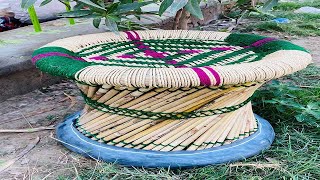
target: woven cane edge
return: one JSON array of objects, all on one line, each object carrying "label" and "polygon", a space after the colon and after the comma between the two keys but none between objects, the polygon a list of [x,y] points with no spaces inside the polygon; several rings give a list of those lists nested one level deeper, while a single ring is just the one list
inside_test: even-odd
[{"label": "woven cane edge", "polygon": [[[103,84],[108,84],[116,86],[139,87],[194,87],[202,85],[199,75],[191,68],[143,68],[121,67],[114,66],[110,67],[101,65],[83,65],[70,75],[65,77],[73,79],[83,83],[100,85]],[[298,50],[280,50],[267,55],[259,61],[255,62],[222,66],[210,66],[197,68],[206,73],[210,80],[209,86],[218,86],[273,79],[295,72],[304,68],[311,63],[312,58],[310,54],[304,51]],[[119,35],[109,32],[105,33],[95,34],[81,36],[77,36],[58,40],[48,44],[44,47],[58,46],[66,49],[70,51],[76,51],[80,48],[91,45],[98,42],[99,43],[114,41],[128,41],[126,34],[121,31]],[[151,31],[136,31],[142,39],[159,38],[176,38],[199,39],[224,40],[229,37],[230,33],[203,31],[190,31],[172,30],[162,31],[155,30]]]}]

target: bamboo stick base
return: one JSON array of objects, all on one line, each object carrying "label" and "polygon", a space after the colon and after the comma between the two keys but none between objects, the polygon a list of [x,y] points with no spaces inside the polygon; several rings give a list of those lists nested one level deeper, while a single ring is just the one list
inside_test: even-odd
[{"label": "bamboo stick base", "polygon": [[[82,149],[93,148],[93,157],[98,158],[95,146],[105,149],[115,149],[120,152],[128,150],[133,152],[164,153],[189,153],[193,156],[199,152],[232,146],[240,142],[245,142],[253,136],[260,127],[256,118],[253,113],[250,98],[256,89],[261,86],[261,83],[248,83],[235,86],[223,87],[206,87],[171,89],[169,88],[157,88],[149,89],[145,88],[115,87],[107,85],[99,86],[78,85],[83,94],[87,104],[81,113],[67,122],[68,127],[59,126],[65,130],[58,130],[58,136],[67,143],[74,145]],[[69,133],[77,136],[78,140],[65,138],[69,136]],[[85,141],[86,145],[79,145],[80,141]],[[269,130],[268,133],[272,138],[273,131]],[[113,159],[104,157],[109,161]]]},{"label": "bamboo stick base", "polygon": [[[84,109],[82,114],[78,119],[76,125],[78,130],[90,139],[103,143],[120,147],[159,151],[179,151],[183,150],[190,151],[206,149],[232,143],[240,139],[247,137],[257,130],[257,124],[252,111],[251,104],[248,100],[253,93],[262,84],[258,83],[249,83],[241,85],[226,87],[215,87],[207,88],[203,87],[193,88],[169,89],[168,88],[140,89],[124,87],[100,86],[90,86],[78,84],[88,104]],[[184,116],[186,112],[190,117],[180,119],[180,116]]]},{"label": "bamboo stick base", "polygon": [[120,147],[110,145],[93,140],[83,135],[76,127],[76,120],[80,117],[81,111],[68,118],[57,127],[57,138],[69,149],[84,156],[109,162],[115,162],[122,165],[151,168],[160,167],[169,168],[186,168],[204,166],[214,164],[218,164],[227,163],[244,159],[260,153],[263,150],[269,147],[272,143],[274,139],[274,132],[271,126],[267,121],[256,115],[255,115],[258,125],[258,130],[254,133],[247,137],[236,141],[230,144],[225,144],[221,146],[209,148],[203,150],[191,151],[179,151],[169,152],[148,150]]}]

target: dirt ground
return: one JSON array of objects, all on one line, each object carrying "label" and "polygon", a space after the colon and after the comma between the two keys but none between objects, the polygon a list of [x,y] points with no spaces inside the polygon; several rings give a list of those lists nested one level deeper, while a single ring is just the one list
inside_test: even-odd
[{"label": "dirt ground", "polygon": [[[82,99],[75,85],[71,82],[62,82],[62,83],[34,91],[24,95],[14,97],[0,103],[0,180],[15,179],[55,179],[62,175],[76,175],[78,167],[93,167],[96,162],[92,160],[84,158],[76,154],[71,152],[62,146],[59,142],[54,139],[55,135],[53,130],[45,130],[37,132],[14,133],[3,133],[2,130],[46,127],[52,129],[67,116],[76,111],[80,110],[83,105]],[[312,53],[316,64],[320,65],[320,37],[303,37],[299,38],[290,38],[289,40],[310,50]]]}]

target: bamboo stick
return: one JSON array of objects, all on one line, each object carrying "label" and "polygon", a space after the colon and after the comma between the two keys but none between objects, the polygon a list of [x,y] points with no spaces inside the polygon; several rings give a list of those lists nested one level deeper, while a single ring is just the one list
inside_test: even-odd
[{"label": "bamboo stick", "polygon": [[[96,119],[89,122],[90,123],[83,126],[89,129],[98,125],[100,125],[99,127],[103,126],[105,124],[104,121],[101,120],[101,118],[97,119]],[[149,107],[149,105],[145,103],[143,103],[144,101],[141,103],[136,104],[138,105],[131,106],[139,110],[144,109]],[[106,120],[113,119],[117,117],[117,120],[124,118],[126,118],[121,116],[115,115],[111,117],[110,115],[106,114],[102,117],[107,119],[103,119]],[[169,103],[175,100],[175,97],[173,97],[169,96],[171,97],[168,101],[167,99],[167,103]],[[179,95],[175,96],[179,98],[181,96],[182,98],[185,94],[185,93],[181,91],[181,94],[177,94]],[[149,108],[155,108],[158,106],[152,106]],[[147,97],[142,98],[141,96],[141,99],[145,99]],[[155,104],[157,105],[161,104],[159,103]],[[95,125],[91,125],[94,123],[95,123]],[[145,96],[149,97],[148,95]],[[107,117],[110,116],[110,118]],[[182,93],[182,97],[181,95]],[[152,102],[154,102],[153,100]]]},{"label": "bamboo stick", "polygon": [[29,8],[28,6],[28,12],[30,16],[31,21],[33,25],[35,32],[40,32],[42,31],[41,26],[39,22],[39,20],[37,16],[37,14],[33,5],[32,4]]},{"label": "bamboo stick", "polygon": [[221,124],[225,122],[231,117],[234,112],[230,112],[232,113],[227,113],[219,119],[217,119],[217,122],[213,124],[213,126],[209,127],[211,128],[207,130],[205,134],[204,132],[187,150],[195,150],[207,140],[220,126]]},{"label": "bamboo stick", "polygon": [[[66,6],[66,11],[69,12],[71,11],[71,7],[69,2],[68,1],[64,1],[64,2]],[[70,25],[74,25],[75,23],[75,22],[74,18],[67,18],[69,19],[69,23]]]},{"label": "bamboo stick", "polygon": [[[192,93],[194,94],[198,94],[201,96],[195,98],[188,96],[186,97],[188,98],[181,98],[183,99],[182,102],[186,102],[175,107],[172,107],[174,103],[168,104],[171,106],[165,106],[154,110],[155,112],[160,111],[157,109],[162,109],[161,113],[164,109],[164,112],[172,112],[178,109],[179,108],[183,108],[178,110],[180,111],[184,111],[188,109],[190,109],[187,111],[191,111],[195,108],[191,106],[193,106],[197,107],[197,106],[201,107],[202,106],[208,102],[208,98],[207,100],[208,97],[210,101],[213,98],[215,98],[214,94],[215,94],[217,97],[218,93],[213,93],[212,91],[207,92],[206,94],[200,95],[201,94],[203,93],[201,89],[200,92],[202,93]],[[109,132],[102,132],[104,133],[100,133],[99,136],[100,138],[110,134]],[[181,99],[177,100],[180,102]],[[153,108],[156,107],[158,106],[154,106]],[[122,126],[125,127],[125,125]],[[150,109],[152,110],[154,109]],[[145,121],[147,121],[146,119]],[[191,99],[193,100],[190,100]],[[169,110],[166,110],[167,109]]]},{"label": "bamboo stick", "polygon": [[212,116],[212,118],[211,122],[204,127],[202,128],[190,137],[184,141],[179,144],[182,146],[178,146],[173,149],[173,150],[178,151],[176,150],[181,150],[183,149],[191,144],[202,135],[204,134],[214,125],[225,115],[223,113],[222,115],[218,115]]},{"label": "bamboo stick", "polygon": [[[115,115],[101,112],[94,110],[84,115],[86,117],[82,122],[81,126],[86,130],[96,135],[97,139],[93,138],[95,140],[102,139],[109,144],[122,147],[154,150],[159,151],[174,151],[186,149],[187,150],[198,150],[215,146],[213,143],[222,141],[227,144],[233,142],[235,138],[241,138],[240,134],[247,131],[246,136],[251,135],[247,132],[253,132],[257,126],[252,113],[251,104],[248,104],[233,112],[206,117],[194,118],[187,120],[151,120]],[[168,89],[156,90],[140,94],[137,98],[132,96],[133,90],[122,90],[107,98],[105,97],[108,92],[98,98],[102,93],[97,88],[95,94],[90,97],[94,100],[104,97],[103,102],[114,107],[122,107],[155,112],[188,112],[196,110],[204,110],[213,109],[236,105],[246,100],[256,90],[258,85],[250,87],[231,87],[227,89],[220,89],[214,90],[200,87],[199,89],[193,88],[187,91],[177,90],[172,92]],[[85,91],[85,87],[80,86],[81,91]],[[94,90],[88,89],[88,95]]]},{"label": "bamboo stick", "polygon": [[207,117],[199,119],[199,124],[194,124],[197,126],[190,126],[190,129],[185,129],[186,133],[185,131],[180,137],[174,139],[172,136],[172,140],[173,139],[170,143],[170,140],[171,139],[165,140],[168,141],[161,144],[171,143],[170,144],[170,146],[167,146],[160,150],[163,151],[170,151],[181,144],[183,142],[187,139],[188,139],[194,135],[198,132],[202,130],[200,129],[205,129],[206,124],[207,125],[214,120],[217,116],[217,115],[215,116]]}]

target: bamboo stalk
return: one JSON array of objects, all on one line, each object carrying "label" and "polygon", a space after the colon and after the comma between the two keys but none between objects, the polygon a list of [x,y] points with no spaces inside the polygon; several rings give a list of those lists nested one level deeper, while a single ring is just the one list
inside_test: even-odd
[{"label": "bamboo stalk", "polygon": [[[80,124],[82,125],[86,123],[91,121],[92,120],[101,116],[104,118],[111,115],[106,114],[106,113],[95,110],[96,111],[92,111],[92,113],[88,115],[81,118],[80,119]],[[148,98],[149,98],[150,94],[149,93],[145,94],[144,94],[138,90],[134,91],[128,96],[131,96],[136,99],[132,101],[129,101],[133,98],[128,98],[128,103],[122,106],[120,106],[120,108],[124,108],[134,101],[142,101]],[[108,92],[98,100],[98,102],[103,103],[104,103],[110,99],[118,93],[117,89],[112,91]],[[95,122],[97,121],[93,121],[91,124]]]},{"label": "bamboo stalk", "polygon": [[[104,126],[106,122],[105,121],[112,119],[116,118],[116,116],[118,120],[125,117],[120,116],[116,115],[114,115],[111,116],[107,114],[106,114],[102,116],[89,122],[89,123],[84,125],[84,127],[89,128],[96,127],[94,126],[101,125],[98,127]],[[152,102],[149,104],[156,104],[158,105],[162,103],[152,103],[156,101],[147,101],[149,100],[144,101],[145,99],[149,98],[150,95],[148,94],[144,94],[146,95],[141,96],[139,101],[142,101],[142,102],[132,106],[130,107],[133,108],[140,110],[143,109],[150,107],[149,106],[148,102]],[[175,97],[171,97],[173,95],[170,95],[171,99],[167,100],[167,103],[169,103],[175,100]],[[179,95],[175,96],[179,98],[181,96],[182,98],[181,94],[184,96],[185,95],[183,91],[182,90],[180,96]],[[124,106],[125,107],[133,104],[135,103],[129,103]],[[102,118],[107,118],[103,120],[102,122]],[[154,106],[150,106],[154,108],[156,107]],[[94,123],[95,123],[95,125],[91,125]],[[136,100],[139,99],[138,97]],[[123,107],[122,105],[121,108]],[[88,127],[89,126],[91,127]]]},{"label": "bamboo stalk", "polygon": [[[162,134],[165,134],[184,122],[180,121],[170,120],[166,120],[152,127],[145,131],[135,135],[136,136],[129,137],[131,138],[124,140],[129,143],[132,142],[132,144],[137,145],[141,143],[146,144],[148,144],[152,142],[154,137],[158,138],[162,136]],[[151,140],[149,141],[147,143],[147,140]]]},{"label": "bamboo stalk", "polygon": [[219,121],[224,115],[215,115],[217,116],[212,116],[212,118],[211,122],[204,127],[202,128],[190,137],[184,141],[179,144],[182,146],[178,146],[173,149],[173,150],[178,151],[176,150],[181,150],[190,145],[191,144],[202,135],[206,133],[209,129]]},{"label": "bamboo stalk", "polygon": [[[194,126],[191,126],[187,127],[181,127],[178,129],[174,131],[171,132],[173,133],[166,135],[168,136],[162,138],[166,138],[169,137],[171,138],[163,142],[157,141],[155,143],[167,145],[168,143],[169,142],[179,136],[179,133],[181,134],[181,131],[183,134],[186,129],[188,132],[188,129],[193,127]],[[155,147],[154,151],[155,150],[160,150],[161,148],[160,146],[156,147],[154,146],[156,145],[150,145],[146,147],[147,149],[153,147]],[[170,148],[171,147],[166,147],[166,150]],[[214,106],[212,105],[214,108],[216,105],[215,103]],[[209,109],[213,108],[211,107],[209,108],[207,109]],[[180,132],[176,132],[177,131],[178,131]]]},{"label": "bamboo stalk", "polygon": [[216,123],[207,131],[196,140],[187,150],[192,150],[203,149],[205,148],[199,145],[204,145],[202,144],[208,140],[206,139],[211,139],[211,135],[212,137],[219,129],[221,125],[222,124],[228,122],[228,121],[232,116],[234,112],[230,112],[232,113],[227,113]]},{"label": "bamboo stalk", "polygon": [[[187,121],[187,122],[173,130],[168,133],[155,141],[154,143],[156,144],[160,144],[167,145],[178,137],[179,137],[183,134],[191,129],[195,126],[201,123],[199,120],[201,118],[195,118]],[[159,150],[163,147],[159,146],[156,146],[152,144],[143,149],[154,150]]]},{"label": "bamboo stalk", "polygon": [[[122,116],[110,114],[93,110],[83,116],[81,127],[87,131],[98,135],[92,140],[97,140],[101,139],[108,144],[121,147],[161,151],[166,151],[189,150],[198,150],[218,146],[218,144],[214,145],[215,142],[223,142],[227,144],[233,142],[235,138],[242,138],[239,135],[242,131],[247,132],[253,131],[257,127],[252,111],[250,102],[248,104],[233,112],[206,117],[187,119],[189,120],[151,120]],[[173,89],[173,90],[163,88],[141,93],[136,90],[128,90],[120,89],[120,91],[112,89],[113,93],[109,91],[104,94],[98,91],[101,89],[96,89],[95,94],[91,96],[92,99],[99,100],[106,104],[114,107],[125,108],[156,112],[188,112],[196,110],[206,110],[219,108],[236,105],[246,100],[256,90],[259,85],[249,87],[232,87],[225,89],[193,88],[189,90],[185,91]],[[93,90],[88,87],[88,96]],[[81,86],[80,89],[85,92],[85,87]],[[250,134],[246,132],[246,137]],[[108,92],[111,96],[107,97]],[[137,94],[137,97],[132,96]]]},{"label": "bamboo stalk", "polygon": [[215,116],[207,117],[199,119],[199,123],[197,125],[195,122],[195,127],[192,123],[192,126],[188,127],[188,129],[184,129],[185,132],[177,138],[173,138],[172,136],[173,141],[169,140],[171,139],[165,140],[168,141],[161,144],[171,143],[169,144],[172,146],[167,146],[164,148],[160,150],[163,151],[170,151],[176,147],[181,147],[180,144],[194,135],[198,132],[205,128],[206,124],[207,125],[214,120],[217,116],[217,115]]},{"label": "bamboo stalk", "polygon": [[35,32],[40,32],[42,31],[41,26],[39,22],[39,20],[36,13],[34,6],[33,5],[28,8],[28,12],[30,16],[31,21],[33,25]]},{"label": "bamboo stalk", "polygon": [[[96,92],[98,88],[97,87],[89,86],[87,96],[88,98],[92,98],[93,96]],[[86,104],[84,108],[83,112],[88,112],[90,110],[90,106]]]},{"label": "bamboo stalk", "polygon": [[[210,101],[213,98],[215,98],[214,94],[217,96],[218,93],[215,94],[214,92],[210,91],[208,93],[204,94],[202,93],[204,93],[201,89],[199,93],[199,91],[196,93],[191,94],[191,95],[195,94],[198,95],[198,94],[201,96],[199,96],[195,98],[192,96],[190,98],[190,95],[185,98],[179,99],[178,102],[180,102],[179,100],[186,103],[181,104],[177,106],[175,102],[173,103],[167,104],[170,106],[164,106],[159,108],[158,107],[159,106],[155,106],[152,108],[158,108],[158,109],[153,110],[156,112],[159,111],[160,108],[161,110],[160,112],[164,111],[165,112],[172,112],[180,108],[182,108],[178,110],[181,111],[181,112],[186,110],[190,111],[194,110],[194,107],[200,107],[207,103],[208,99],[205,98],[209,98]],[[104,137],[110,134],[110,132],[103,132],[99,134],[99,138]],[[201,94],[203,94],[204,95],[200,95]],[[125,125],[122,126],[125,127]],[[144,120],[147,121],[149,120]],[[150,109],[152,110],[154,109]],[[174,107],[175,106],[177,107]]]},{"label": "bamboo stalk", "polygon": [[[69,12],[71,11],[71,6],[69,2],[68,1],[64,1],[64,2],[66,6],[66,11]],[[74,25],[75,24],[75,20],[72,18],[67,18],[69,19],[69,23],[70,25]]]},{"label": "bamboo stalk", "polygon": [[[219,137],[216,141],[217,142],[224,142],[228,135],[229,133],[230,135],[231,131],[235,125],[236,122],[240,119],[241,119],[241,115],[243,114],[243,109],[239,109],[238,111],[237,109],[237,113],[235,113],[234,117],[231,119],[230,120],[228,124],[225,128],[221,135]],[[213,145],[213,147],[219,146],[222,144],[215,144],[217,145]],[[232,135],[232,139],[234,136],[235,135]]]}]

